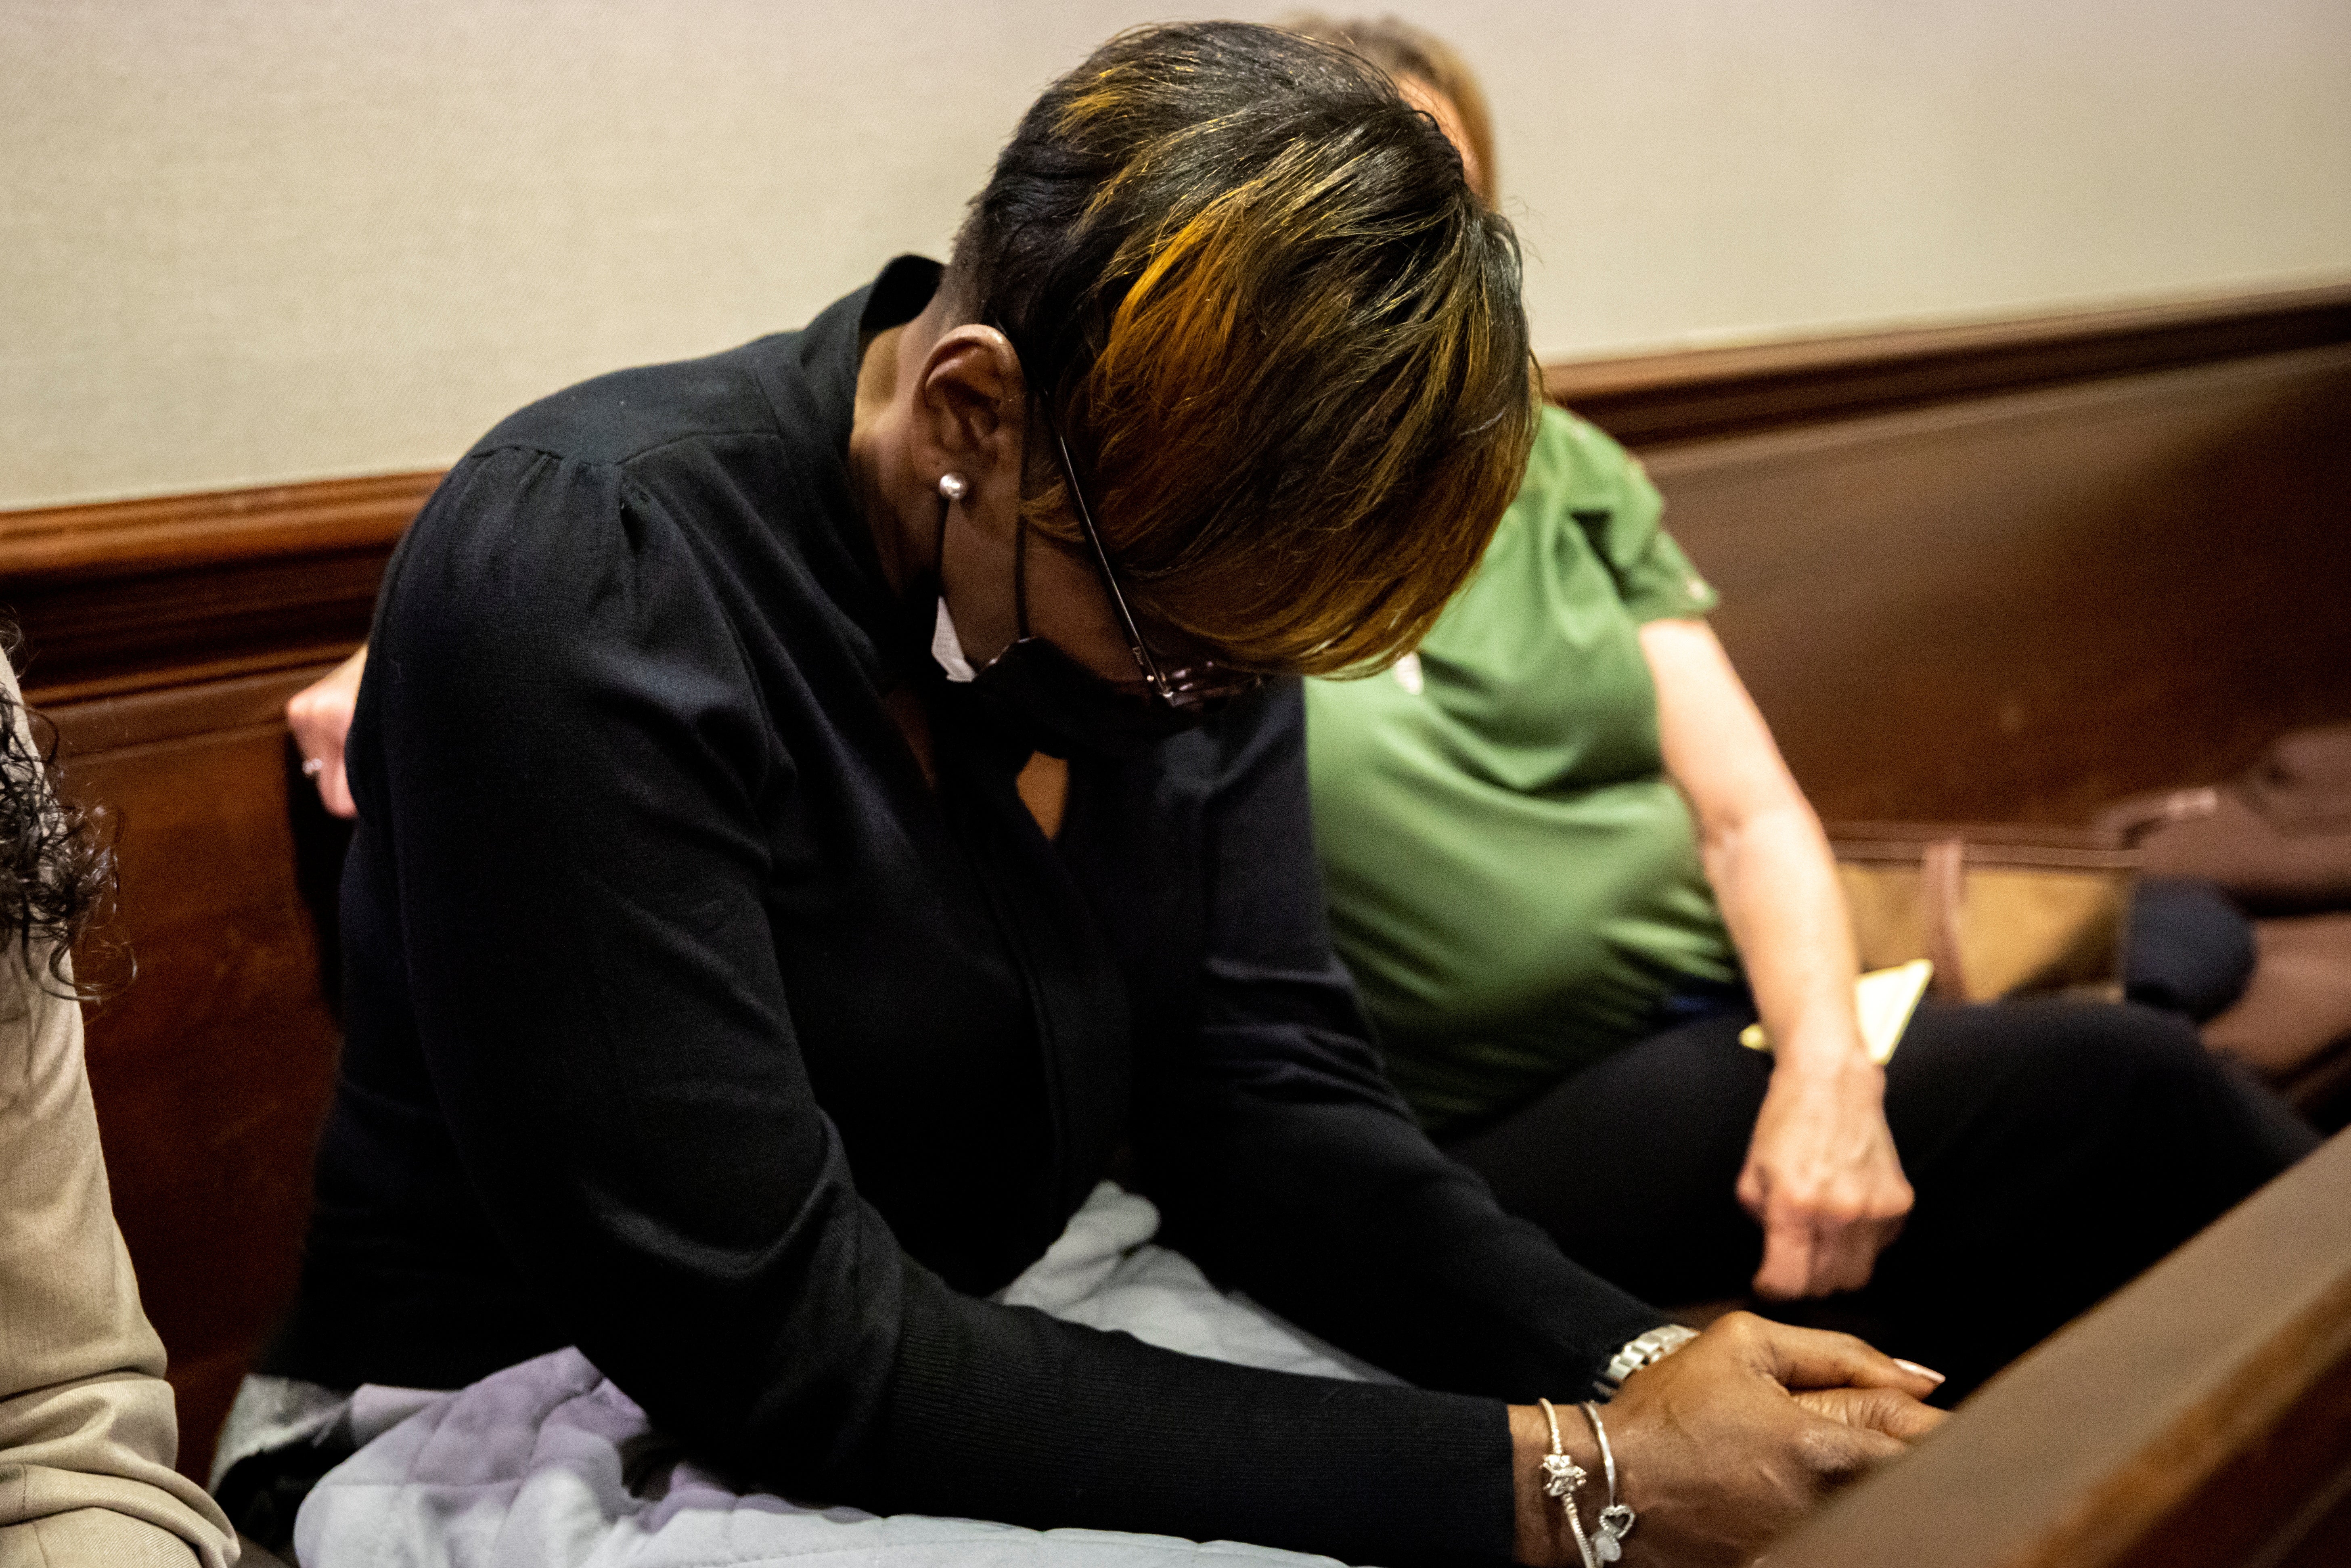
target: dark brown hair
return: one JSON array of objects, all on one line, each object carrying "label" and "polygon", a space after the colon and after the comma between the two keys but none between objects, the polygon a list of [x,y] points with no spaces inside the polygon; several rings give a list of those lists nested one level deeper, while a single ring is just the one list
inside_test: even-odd
[{"label": "dark brown hair", "polygon": [[[1329,673],[1376,664],[1414,644],[1474,567],[1520,481],[1538,413],[1514,235],[1465,183],[1459,154],[1382,74],[1348,52],[1261,26],[1212,23],[1147,27],[1121,35],[1048,89],[1023,119],[958,237],[948,286],[959,314],[999,327],[1019,352],[1040,422],[1066,435],[1101,529],[1139,612],[1216,657],[1264,672]],[[1041,531],[1073,538],[1063,488],[1050,464],[1033,461],[1029,514]]]},{"label": "dark brown hair", "polygon": [[1300,13],[1280,24],[1287,30],[1355,51],[1395,78],[1417,78],[1453,104],[1477,165],[1475,182],[1481,198],[1491,205],[1498,200],[1499,182],[1490,114],[1479,80],[1458,52],[1436,35],[1395,17],[1333,19],[1317,13]]}]

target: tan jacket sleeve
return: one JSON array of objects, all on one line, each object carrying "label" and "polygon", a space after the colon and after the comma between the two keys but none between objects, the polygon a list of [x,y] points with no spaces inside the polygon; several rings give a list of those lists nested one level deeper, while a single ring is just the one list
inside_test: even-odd
[{"label": "tan jacket sleeve", "polygon": [[[37,984],[14,944],[0,955],[0,1568],[164,1564],[225,1568],[237,1555],[225,1519],[208,1495],[172,1469],[178,1437],[162,1343],[142,1312],[131,1260],[115,1223],[85,1064],[79,1005]],[[0,679],[14,698],[16,684],[0,656]],[[44,977],[46,955],[37,946],[33,961]]]}]

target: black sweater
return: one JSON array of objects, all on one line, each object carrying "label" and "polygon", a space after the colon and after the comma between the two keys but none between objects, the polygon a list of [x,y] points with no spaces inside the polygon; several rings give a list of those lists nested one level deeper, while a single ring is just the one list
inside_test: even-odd
[{"label": "black sweater", "polygon": [[[607,375],[517,413],[456,465],[410,531],[386,578],[349,757],[361,819],[343,883],[349,1030],[298,1310],[270,1369],[330,1385],[457,1385],[546,1350],[575,1343],[667,1430],[767,1486],[869,1508],[1238,1539],[1389,1561],[1506,1554],[1512,1523],[1504,1398],[1578,1397],[1608,1352],[1660,1317],[1575,1266],[1429,1145],[1383,1078],[1346,977],[1328,947],[1308,825],[1299,691],[1286,684],[1134,762],[1077,761],[1059,841],[1044,840],[1012,789],[1020,761],[976,725],[925,656],[929,609],[893,597],[852,497],[845,460],[862,335],[913,317],[935,286],[936,267],[909,258],[809,326],[705,360]],[[1192,1359],[984,1300],[1039,1256],[1125,1143],[1173,1245],[1311,1331],[1424,1386],[1347,1385]],[[932,789],[880,698],[911,682],[929,705],[941,783]]]}]

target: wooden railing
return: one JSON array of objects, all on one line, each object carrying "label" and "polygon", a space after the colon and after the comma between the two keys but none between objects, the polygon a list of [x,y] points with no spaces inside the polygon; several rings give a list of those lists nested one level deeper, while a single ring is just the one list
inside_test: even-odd
[{"label": "wooden railing", "polygon": [[1858,1486],[1767,1554],[1771,1568],[2337,1568],[2351,1562],[2351,1134],[2342,1134],[2138,1280],[1999,1375],[1914,1453]]}]

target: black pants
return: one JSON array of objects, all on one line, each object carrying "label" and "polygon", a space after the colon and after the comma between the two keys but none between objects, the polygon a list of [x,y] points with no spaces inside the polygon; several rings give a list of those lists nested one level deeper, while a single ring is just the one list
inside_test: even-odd
[{"label": "black pants", "polygon": [[[1865,1289],[1821,1301],[1762,1306],[1783,1321],[1842,1329],[1948,1374],[1953,1399],[2155,1261],[2316,1145],[2315,1133],[2257,1083],[2207,1054],[2186,1022],[2143,1008],[2040,1001],[1921,1008],[1887,1069],[1886,1115],[1917,1206]],[[1771,1065],[1736,1040],[1754,1013],[1740,1008],[1676,1028],[1590,1067],[1499,1123],[1447,1146],[1491,1184],[1503,1207],[1545,1226],[1572,1257],[1646,1299],[1671,1307],[1744,1295],[1761,1256],[1761,1232],[1733,1193]]]}]

